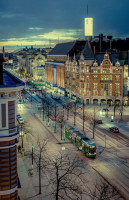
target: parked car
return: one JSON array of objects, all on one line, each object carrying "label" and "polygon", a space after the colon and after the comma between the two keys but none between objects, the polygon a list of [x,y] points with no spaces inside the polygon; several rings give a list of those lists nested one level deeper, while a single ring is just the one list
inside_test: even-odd
[{"label": "parked car", "polygon": [[106,109],[101,110],[106,112],[107,111],[108,113],[109,109],[105,108]]},{"label": "parked car", "polygon": [[119,129],[116,127],[111,127],[110,126],[109,131],[116,133],[119,133]]},{"label": "parked car", "polygon": [[96,120],[95,122],[98,124],[102,124],[102,120]]}]

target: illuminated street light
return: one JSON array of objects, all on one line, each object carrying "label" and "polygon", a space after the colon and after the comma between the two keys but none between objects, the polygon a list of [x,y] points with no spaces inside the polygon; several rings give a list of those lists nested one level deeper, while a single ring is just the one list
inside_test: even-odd
[{"label": "illuminated street light", "polygon": [[33,153],[34,145],[32,143],[32,171],[33,169]]},{"label": "illuminated street light", "polygon": [[23,150],[23,139],[24,133],[22,129],[22,123],[21,125],[21,129],[20,134],[22,141],[22,146],[21,144]]}]

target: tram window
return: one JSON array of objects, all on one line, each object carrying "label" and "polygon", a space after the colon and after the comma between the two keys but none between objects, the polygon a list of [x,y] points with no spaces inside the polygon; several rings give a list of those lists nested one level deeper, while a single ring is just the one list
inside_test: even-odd
[{"label": "tram window", "polygon": [[95,150],[95,148],[90,148],[89,151],[90,153],[94,154]]}]

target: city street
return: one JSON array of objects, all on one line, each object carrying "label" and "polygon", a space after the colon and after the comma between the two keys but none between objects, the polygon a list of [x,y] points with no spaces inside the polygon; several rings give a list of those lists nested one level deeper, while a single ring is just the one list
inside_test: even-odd
[{"label": "city street", "polygon": [[[70,143],[66,140],[61,142],[60,137],[60,131],[58,127],[57,133],[53,133],[54,128],[46,127],[45,123],[41,124],[39,120],[39,114],[36,119],[34,115],[37,111],[37,108],[35,108],[33,104],[25,103],[27,104],[18,104],[18,113],[21,113],[25,121],[25,125],[28,130],[28,134],[24,138],[25,157],[19,157],[19,160],[23,160],[25,162],[25,166],[26,170],[31,169],[31,158],[28,159],[27,152],[31,151],[32,143],[36,148],[38,138],[41,141],[48,137],[49,145],[52,148],[49,148],[50,156],[62,151],[62,147],[65,148],[65,152],[71,152],[73,155],[78,157],[83,160],[86,167],[88,164],[88,170],[90,170],[90,176],[86,176],[86,180],[88,177],[88,181],[89,185],[95,178],[94,182],[99,177],[104,177],[108,182],[114,186],[116,186],[121,194],[125,193],[124,194],[124,198],[128,199],[128,179],[129,167],[128,163],[129,155],[128,143],[127,138],[125,139],[122,134],[114,135],[115,134],[104,130],[102,125],[98,125],[102,127],[97,129],[95,134],[95,138],[94,140],[96,144],[97,148],[97,156],[95,160],[88,159]],[[35,195],[38,193],[38,174],[36,177],[36,171],[33,176],[28,178],[33,180],[33,185],[31,186],[35,188]],[[85,121],[86,133],[89,138],[92,138],[92,133],[89,125]],[[82,120],[77,116],[77,123],[76,127],[78,130],[82,130]],[[22,189],[24,189],[24,179],[20,178],[22,186],[21,193],[22,195],[27,193],[22,193]],[[73,124],[73,118],[72,115],[68,121],[69,124]],[[32,194],[27,194],[27,195],[26,198],[30,196]],[[122,139],[118,140],[117,136]],[[45,182],[47,185],[47,178]],[[106,132],[106,138],[104,135]],[[20,177],[20,172],[18,176]],[[91,176],[93,180],[91,181]],[[37,184],[37,190],[36,188]]]}]

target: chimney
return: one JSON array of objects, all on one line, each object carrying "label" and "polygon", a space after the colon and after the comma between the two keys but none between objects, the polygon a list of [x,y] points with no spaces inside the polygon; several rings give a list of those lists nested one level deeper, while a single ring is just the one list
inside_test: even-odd
[{"label": "chimney", "polygon": [[112,36],[107,36],[107,37],[109,40],[110,41],[109,46],[109,47],[111,51],[112,40]]},{"label": "chimney", "polygon": [[95,57],[96,51],[95,46],[93,46],[93,51]]},{"label": "chimney", "polygon": [[99,38],[100,48],[100,52],[102,52],[102,44],[103,38],[103,34],[99,34]]}]

